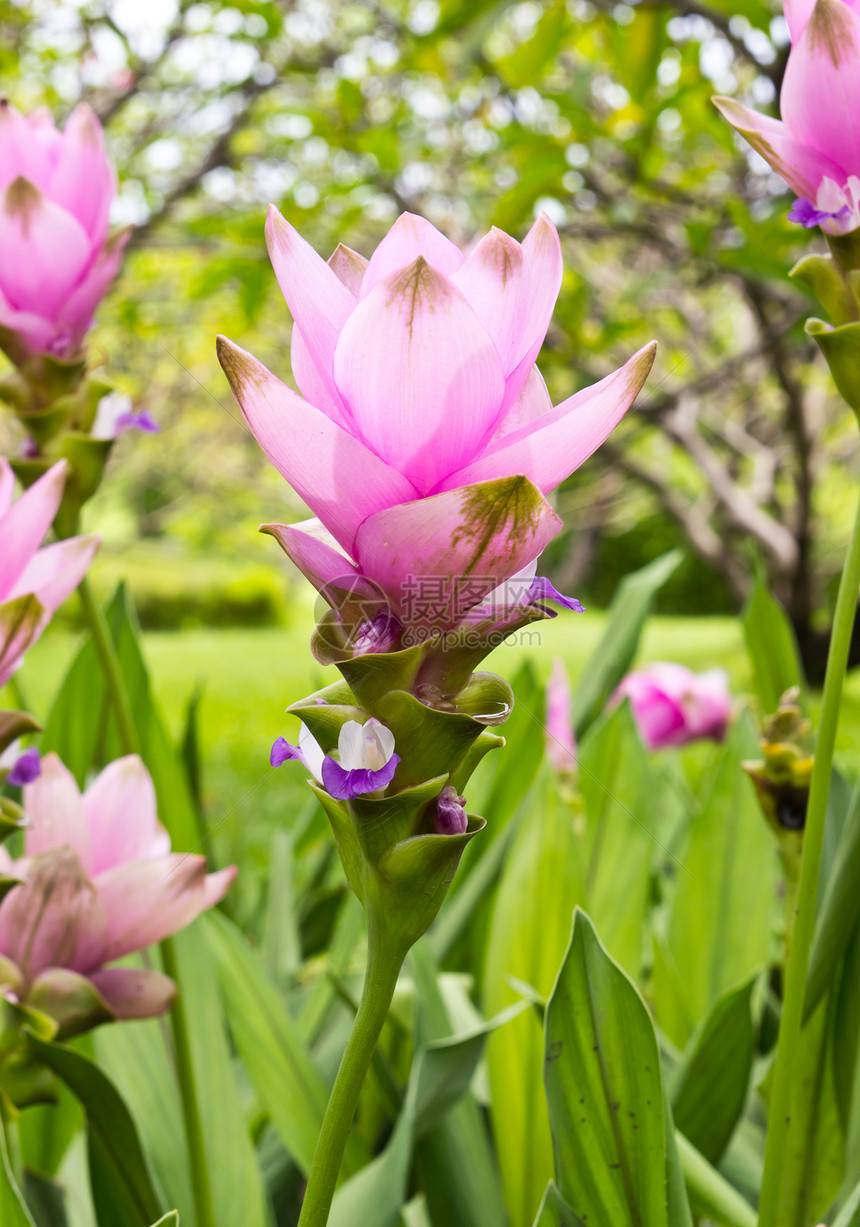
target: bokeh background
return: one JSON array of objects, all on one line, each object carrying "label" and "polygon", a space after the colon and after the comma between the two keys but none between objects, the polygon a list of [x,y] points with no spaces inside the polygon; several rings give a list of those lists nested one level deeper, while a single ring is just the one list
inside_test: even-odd
[{"label": "bokeh background", "polygon": [[[601,614],[623,575],[677,546],[684,560],[662,591],[643,654],[707,667],[724,663],[741,689],[748,683],[737,613],[757,573],[765,575],[789,612],[811,676],[820,672],[830,605],[858,476],[854,429],[801,327],[813,307],[785,272],[816,240],[788,220],[785,186],[721,121],[709,98],[725,92],[765,109],[774,105],[787,54],[786,24],[764,0],[602,3],[589,0],[239,1],[0,2],[0,75],[3,90],[22,110],[47,103],[61,118],[83,97],[100,114],[121,181],[115,221],[136,226],[120,279],[100,312],[92,353],[111,379],[162,424],[160,435],[122,438],[85,524],[106,537],[93,579],[104,597],[125,578],[139,610],[159,697],[175,732],[198,704],[204,803],[228,857],[236,841],[265,857],[267,820],[298,798],[300,785],[267,775],[268,745],[288,728],[281,709],[323,679],[307,652],[313,602],[272,541],[254,531],[261,520],[301,518],[303,511],[243,427],[215,358],[214,334],[224,331],[288,380],[290,319],[266,259],[262,221],[271,200],[325,256],[341,241],[367,254],[401,210],[422,213],[461,244],[495,224],[521,237],[542,208],[560,229],[567,271],[540,365],[555,400],[603,376],[653,336],[660,342],[657,363],[635,411],[558,495],[566,527],[545,560],[556,585],[583,598],[589,614],[560,619],[543,635],[541,669],[558,653],[580,666],[601,633]],[[45,636],[18,678],[31,708],[46,703],[68,661],[77,613],[69,602],[64,632]],[[856,689],[850,688],[842,750],[855,753]],[[526,649],[512,648],[496,667],[511,674]],[[0,451],[18,447],[13,426],[3,421]]]}]

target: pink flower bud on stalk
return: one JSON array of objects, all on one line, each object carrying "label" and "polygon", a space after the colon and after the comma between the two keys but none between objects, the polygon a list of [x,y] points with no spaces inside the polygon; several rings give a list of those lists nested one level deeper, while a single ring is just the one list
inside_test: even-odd
[{"label": "pink flower bud on stalk", "polygon": [[0,456],[0,688],[6,683],[28,649],[39,638],[54,612],[81,581],[100,543],[97,536],[80,536],[40,548],[60,505],[68,466],[64,460],[56,464],[13,502],[14,475],[7,460]]},{"label": "pink flower bud on stalk", "polygon": [[611,707],[617,706],[624,698],[629,699],[633,716],[642,740],[653,751],[668,747],[681,746],[698,739],[723,740],[731,714],[731,699],[726,672],[718,668],[698,675],[682,665],[671,663],[658,663],[626,675],[609,702]]},{"label": "pink flower bud on stalk", "polygon": [[47,354],[64,361],[77,358],[97,307],[117,271],[130,230],[108,237],[109,211],[116,192],[116,174],[106,152],[101,124],[87,104],[75,108],[62,132],[56,128],[48,110],[43,107],[25,116],[5,99],[0,102],[0,340],[15,362],[27,355]]},{"label": "pink flower bud on stalk", "polygon": [[179,930],[222,898],[237,872],[233,867],[208,875],[204,857],[171,853],[169,836],[157,820],[155,795],[150,775],[137,755],[111,762],[82,796],[70,772],[54,753],[43,757],[39,776],[23,788],[23,808],[30,823],[25,829],[24,858],[14,861],[0,848],[0,869],[8,877],[20,879],[0,903],[0,985],[7,996],[55,1018],[62,1035],[73,1034],[107,1020],[151,1017],[168,1009],[176,992],[172,981],[159,972],[145,968],[109,966],[117,960],[156,943]]},{"label": "pink flower bud on stalk", "polygon": [[546,689],[546,744],[547,754],[555,770],[561,774],[570,774],[575,770],[577,752],[574,728],[573,705],[569,679],[566,667],[560,658],[555,658]]},{"label": "pink flower bud on stalk", "polygon": [[767,117],[727,97],[713,99],[723,114],[799,195],[791,217],[807,226],[818,226],[834,237],[860,228],[860,9],[855,0],[786,0],[784,8],[792,43],[780,94],[781,121]]}]

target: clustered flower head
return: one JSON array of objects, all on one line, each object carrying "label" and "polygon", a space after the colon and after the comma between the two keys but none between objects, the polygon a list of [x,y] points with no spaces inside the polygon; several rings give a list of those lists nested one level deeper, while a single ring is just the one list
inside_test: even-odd
[{"label": "clustered flower head", "polygon": [[610,700],[610,707],[616,706],[626,698],[630,701],[633,717],[643,742],[652,750],[685,745],[697,739],[723,740],[731,714],[732,705],[727,673],[721,669],[714,669],[698,674],[677,663],[661,662],[630,673],[623,680]]},{"label": "clustered flower head", "polygon": [[[545,497],[592,454],[631,406],[651,367],[655,346],[646,346],[617,372],[554,406],[535,364],[561,284],[562,263],[559,237],[548,218],[541,214],[522,244],[495,228],[466,255],[422,217],[402,214],[368,260],[340,245],[327,264],[272,207],[266,228],[270,257],[294,321],[290,359],[300,396],[246,352],[221,337],[219,356],[247,422],[268,458],[318,517],[297,525],[264,526],[334,608],[357,602],[369,613],[384,611],[387,627],[445,631],[468,620],[503,615],[491,595],[515,575],[534,580],[537,557],[561,526]],[[555,596],[552,588],[527,582],[512,605]]]},{"label": "clustered flower head", "polygon": [[8,998],[44,1012],[57,1020],[61,1034],[71,1034],[105,1020],[149,1017],[167,1010],[176,992],[172,980],[153,969],[110,965],[173,934],[222,898],[237,872],[231,867],[209,875],[202,856],[171,853],[169,836],[157,819],[155,792],[148,771],[136,755],[111,762],[82,795],[72,775],[55,754],[47,754],[35,779],[23,787],[23,806],[27,819],[23,857],[14,861],[0,848],[0,872],[19,881],[0,903],[0,991]]},{"label": "clustered flower head", "polygon": [[109,211],[116,192],[116,174],[106,152],[101,124],[85,103],[74,109],[63,131],[57,129],[46,107],[25,116],[4,98],[0,102],[0,343],[14,355],[47,354],[63,360],[77,357],[96,309],[117,271],[130,230],[108,237]]},{"label": "clustered flower head", "polygon": [[0,687],[8,680],[28,649],[40,636],[55,611],[81,581],[100,543],[97,536],[78,536],[40,548],[61,503],[67,468],[66,461],[59,461],[15,501],[14,496],[14,474],[7,460],[0,456]]},{"label": "clustered flower head", "polygon": [[819,226],[828,234],[838,236],[860,228],[860,6],[856,0],[785,0],[785,14],[792,42],[781,90],[780,101],[781,121],[765,116],[731,99],[720,97],[714,100],[725,117],[792,187],[799,197],[790,216],[806,226]]}]

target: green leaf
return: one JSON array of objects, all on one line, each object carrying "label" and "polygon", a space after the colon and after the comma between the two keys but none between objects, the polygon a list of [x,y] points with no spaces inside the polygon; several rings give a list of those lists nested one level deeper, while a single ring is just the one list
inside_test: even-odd
[{"label": "green leaf", "polygon": [[159,1220],[153,1227],[180,1227],[180,1219],[177,1211],[172,1211]]},{"label": "green leaf", "polygon": [[[544,998],[549,995],[569,939],[571,907],[584,897],[580,843],[575,832],[572,809],[559,794],[555,773],[546,764],[524,804],[524,812],[505,863],[493,910],[484,966],[484,1009],[493,1014],[515,1001],[519,995],[510,982],[515,979],[532,986]],[[536,1208],[553,1173],[549,1120],[541,1080],[544,1046],[541,1024],[531,1010],[491,1039],[487,1057],[491,1089],[491,1120],[512,1227],[531,1227]]]},{"label": "green leaf", "polygon": [[608,624],[599,645],[592,655],[580,678],[574,697],[577,736],[581,738],[590,725],[604,709],[607,701],[635,658],[642,630],[652,607],[657,592],[679,566],[683,556],[680,550],[673,550],[622,580],[609,609]]},{"label": "green leaf", "polygon": [[756,694],[760,702],[762,713],[766,715],[775,712],[785,691],[794,686],[806,687],[795,634],[785,611],[768,589],[765,579],[758,574],[742,615],[743,630],[752,667]]},{"label": "green leaf", "polygon": [[585,1227],[582,1221],[571,1209],[564,1200],[557,1186],[554,1181],[550,1181],[544,1195],[533,1227]]},{"label": "green leaf", "polygon": [[[759,809],[752,784],[740,769],[741,761],[757,754],[757,740],[747,714],[737,720],[717,758],[715,771],[702,789],[702,809],[691,825],[689,840],[678,856],[685,870],[678,873],[669,915],[666,954],[672,957],[655,963],[654,1003],[658,1023],[677,1047],[686,1047],[690,1032],[723,994],[748,978],[754,970],[770,961],[776,925],[777,865],[772,835]],[[668,1014],[662,1007],[664,979],[661,973],[671,964],[675,973],[670,995],[673,1004]],[[677,1004],[680,993],[690,1022],[681,1033],[676,1030],[681,1015]]]},{"label": "green leaf", "polygon": [[86,1114],[90,1156],[90,1175],[94,1202],[100,1227],[150,1227],[161,1213],[134,1123],[125,1104],[113,1084],[95,1064],[73,1049],[54,1043],[46,1043],[31,1036],[30,1043],[37,1057],[64,1081],[80,1101]]},{"label": "green leaf", "polygon": [[753,1209],[737,1191],[679,1132],[676,1137],[677,1147],[691,1205],[697,1214],[705,1216],[712,1222],[723,1227],[757,1227],[757,1215]]},{"label": "green leaf", "polygon": [[[258,958],[238,929],[223,915],[214,911],[204,918],[204,932],[215,958],[232,1036],[249,1077],[286,1149],[306,1175],[309,1170],[328,1099],[328,1090],[277,990],[266,976]],[[346,1173],[356,1170],[368,1158],[357,1135],[351,1134],[343,1166]]]},{"label": "green leaf", "polygon": [[[62,1185],[24,1168],[24,1190],[27,1203],[35,1218],[38,1227],[70,1227],[66,1212],[66,1192]],[[0,1216],[0,1221],[5,1222]]]},{"label": "green leaf", "polygon": [[832,1227],[860,1227],[860,1185],[858,1183],[833,1222]]},{"label": "green leaf", "polygon": [[631,979],[607,954],[586,914],[575,910],[569,947],[547,1006],[545,1078],[558,1186],[565,1200],[585,1222],[610,1223],[615,1227],[668,1227],[664,1100],[658,1044],[647,1008]]},{"label": "green leaf", "polygon": [[751,1005],[752,992],[757,980],[755,976],[745,984],[718,999],[691,1040],[670,1081],[673,1117],[676,1126],[707,1160],[716,1165],[724,1153],[743,1111],[747,1096],[754,1054],[754,1032]]},{"label": "green leaf", "polygon": [[838,964],[860,919],[860,892],[856,889],[860,877],[860,782],[850,802],[832,866],[816,916],[815,927],[810,953],[804,1008],[805,1018],[809,1018],[835,976]]},{"label": "green leaf", "polygon": [[805,331],[816,341],[824,356],[838,390],[846,402],[856,413],[860,411],[860,322],[846,323],[833,327],[821,320],[811,318],[806,322]]},{"label": "green leaf", "polygon": [[5,1227],[36,1227],[14,1175],[8,1151],[5,1124],[0,1119],[0,1223]]}]

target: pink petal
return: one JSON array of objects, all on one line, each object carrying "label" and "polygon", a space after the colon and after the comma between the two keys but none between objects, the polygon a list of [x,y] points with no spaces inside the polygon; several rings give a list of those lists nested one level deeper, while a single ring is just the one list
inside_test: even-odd
[{"label": "pink petal", "polygon": [[[347,419],[341,405],[340,396],[334,397],[329,390],[331,379],[324,378],[317,368],[310,350],[298,325],[294,325],[291,337],[291,365],[294,379],[304,399],[325,413],[341,426],[347,427]],[[368,261],[341,243],[328,260],[328,265],[353,296],[357,296]],[[330,358],[326,370],[330,373]]]},{"label": "pink petal", "polygon": [[138,755],[130,755],[109,763],[88,788],[83,798],[83,806],[89,828],[92,851],[91,874],[98,874],[128,862],[155,857],[163,857],[170,852],[170,838],[158,822],[156,796],[150,774]]},{"label": "pink petal", "polygon": [[105,150],[103,130],[97,117],[88,105],[80,103],[71,114],[64,129],[58,160],[53,172],[48,190],[51,199],[76,217],[95,245],[101,244],[107,232],[110,207],[116,191],[116,174]]},{"label": "pink petal", "polygon": [[41,772],[35,781],[23,788],[23,807],[31,823],[25,833],[25,851],[28,856],[35,856],[66,844],[75,852],[84,872],[91,875],[92,865],[90,834],[80,792],[73,776],[55,753],[49,753],[41,760]]},{"label": "pink petal", "polygon": [[44,318],[33,312],[19,311],[12,307],[0,288],[0,326],[16,334],[20,345],[28,352],[33,353],[54,352],[56,338],[63,332],[56,321]]},{"label": "pink petal", "polygon": [[31,861],[26,882],[12,889],[0,905],[0,951],[13,960],[29,980],[49,967],[61,967],[85,973],[95,969],[104,959],[106,932],[105,910],[73,851],[62,846]]},{"label": "pink petal", "polygon": [[[785,123],[761,114],[729,98],[715,97],[713,101],[725,118],[773,168],[799,196],[815,201],[820,181],[826,176],[844,182],[844,174],[836,163],[815,148],[803,142],[795,130],[790,130]],[[783,108],[786,93],[783,88]]]},{"label": "pink petal", "polygon": [[361,582],[360,574],[356,566],[339,547],[336,540],[317,519],[312,519],[291,525],[274,523],[261,526],[261,530],[274,537],[293,563],[318,591],[327,585],[348,586],[353,587]]},{"label": "pink petal", "polygon": [[573,701],[569,678],[565,664],[560,658],[555,658],[546,689],[546,743],[547,755],[556,771],[569,772],[576,766],[577,752],[574,731]]},{"label": "pink petal", "polygon": [[42,608],[35,595],[0,604],[0,688],[4,685],[15,670],[24,654],[42,632],[49,619],[49,615]]},{"label": "pink petal", "polygon": [[99,252],[91,267],[80,283],[69,296],[60,311],[58,317],[69,337],[68,351],[74,354],[80,347],[85,334],[92,324],[95,311],[108,290],[118,271],[126,245],[132,233],[132,227],[128,227],[111,237]]},{"label": "pink petal", "polygon": [[528,267],[529,295],[525,325],[522,334],[520,347],[516,352],[517,364],[507,377],[503,408],[507,409],[517,398],[533,367],[544,341],[561,285],[563,266],[560,242],[555,227],[545,213],[541,212],[523,242],[522,246]]},{"label": "pink petal", "polygon": [[374,452],[408,477],[423,494],[452,471],[467,462],[497,420],[504,391],[501,363],[496,348],[466,301],[452,283],[420,257],[409,267],[377,285],[353,312],[342,331],[335,354],[335,378],[361,435]]},{"label": "pink petal", "polygon": [[5,457],[0,456],[0,534],[2,534],[2,518],[8,511],[12,504],[14,492],[15,478],[13,469]]},{"label": "pink petal", "polygon": [[12,181],[0,197],[0,282],[4,295],[15,308],[32,311],[51,317],[58,312],[69,293],[86,271],[92,257],[91,241],[78,220],[51,200],[26,179],[20,177]]},{"label": "pink petal", "polygon": [[169,1009],[175,999],[177,991],[176,986],[170,978],[155,970],[139,968],[119,967],[103,969],[94,973],[88,977],[116,1018],[126,1020],[156,1017]]},{"label": "pink petal", "polygon": [[7,598],[27,565],[41,544],[52,523],[61,502],[68,466],[64,459],[54,465],[15,501],[0,519],[0,601]]},{"label": "pink petal", "polygon": [[158,942],[188,925],[199,914],[221,899],[235,876],[235,867],[207,876],[205,859],[200,856],[174,854],[164,857],[143,860],[115,867],[96,877],[95,884],[108,918],[108,942],[104,962],[109,962]]},{"label": "pink petal", "polygon": [[377,247],[369,263],[362,283],[360,296],[365,297],[382,281],[410,266],[421,256],[437,272],[450,277],[465,263],[463,253],[427,220],[417,215],[406,212],[399,217]]},{"label": "pink petal", "polygon": [[784,15],[787,22],[792,43],[796,43],[802,34],[814,9],[816,0],[784,0]]},{"label": "pink petal", "polygon": [[[16,107],[4,99],[0,103],[0,190],[5,189],[16,177],[23,176],[44,191],[49,182],[54,163],[51,144],[42,139],[34,138],[34,130],[29,121]],[[55,135],[59,140],[59,133],[54,129]]]},{"label": "pink petal", "polygon": [[336,343],[340,332],[355,304],[355,298],[335,273],[274,207],[270,205],[266,225],[266,240],[271,261],[280,287],[294,320],[308,349],[311,361],[333,401],[340,407],[341,400],[331,371]]},{"label": "pink petal", "polygon": [[394,613],[406,625],[431,624],[437,626],[454,625],[486,595],[537,557],[560,528],[562,523],[536,489],[523,477],[513,477],[454,490],[376,513],[361,525],[356,540],[358,563],[363,574],[376,581],[388,595]]},{"label": "pink petal", "polygon": [[[860,15],[842,0],[817,0],[811,16],[799,40],[795,42],[789,57],[781,89],[780,106],[783,119],[792,136],[844,168],[860,168]],[[844,183],[844,174],[837,180]]]},{"label": "pink petal", "polygon": [[30,560],[14,586],[11,597],[34,592],[50,617],[80,583],[101,543],[101,537],[92,535],[70,538],[42,548]]},{"label": "pink petal", "polygon": [[499,440],[532,425],[545,415],[552,412],[553,406],[544,380],[537,368],[533,366],[517,398],[501,419],[488,447],[494,446]]},{"label": "pink petal", "polygon": [[598,383],[577,393],[552,410],[550,414],[493,443],[485,455],[446,479],[444,489],[515,473],[523,474],[546,495],[570,475],[604,442],[635,400],[652,366],[657,343],[652,342],[639,351],[621,368]]},{"label": "pink petal", "polygon": [[218,337],[218,355],[248,425],[267,457],[348,553],[352,552],[356,528],[366,517],[382,507],[407,501],[416,495],[411,483],[356,439],[282,383],[255,358],[226,339]]},{"label": "pink petal", "polygon": [[505,375],[513,369],[522,356],[524,331],[529,303],[529,270],[520,244],[495,226],[481,241],[451,278],[452,283],[458,288],[472,307],[478,319],[497,347]]},{"label": "pink petal", "polygon": [[360,292],[363,279],[368,266],[368,261],[358,253],[343,244],[339,244],[328,260],[328,264],[342,283],[357,298]]}]

